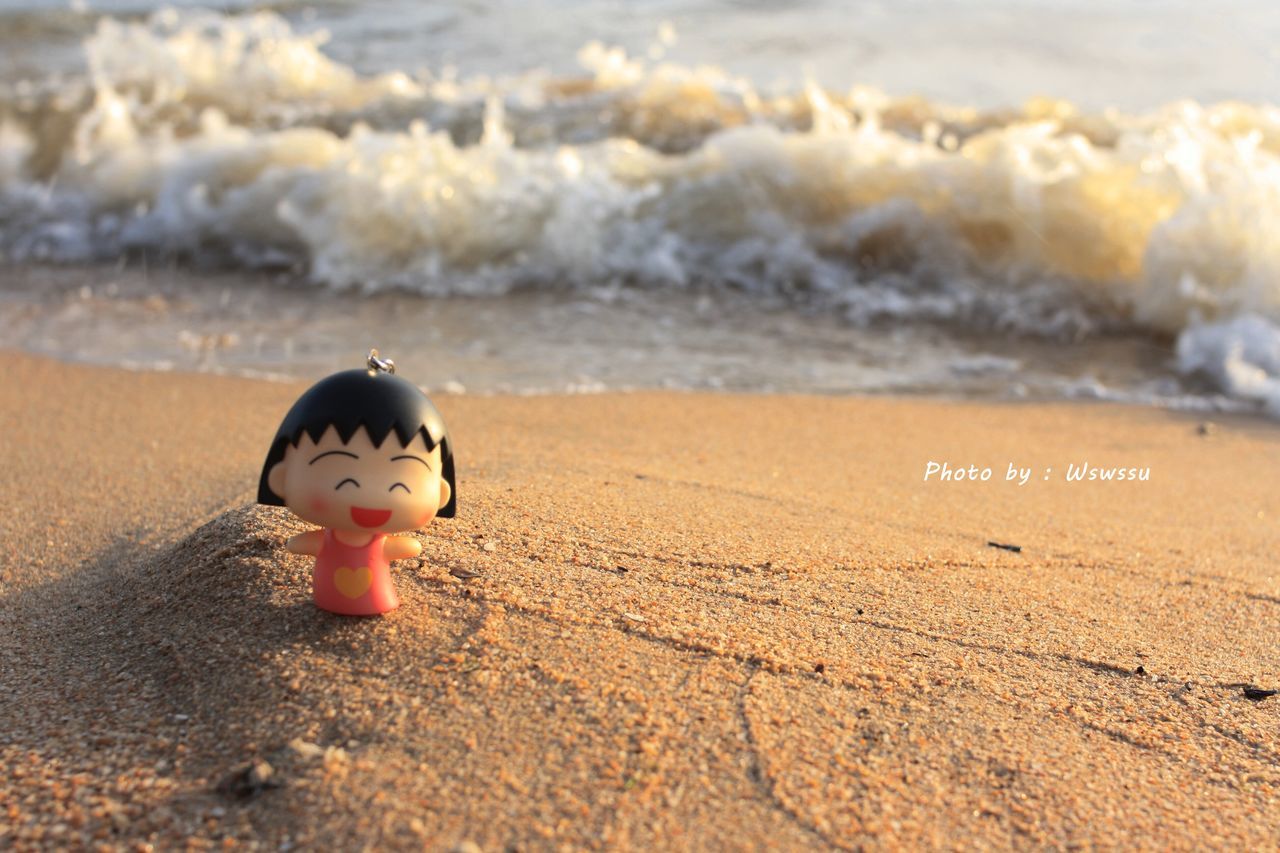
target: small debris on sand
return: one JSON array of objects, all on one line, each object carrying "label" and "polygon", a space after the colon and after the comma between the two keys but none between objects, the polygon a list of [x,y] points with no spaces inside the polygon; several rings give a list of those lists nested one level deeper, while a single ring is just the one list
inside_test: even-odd
[{"label": "small debris on sand", "polygon": [[449,574],[456,578],[466,580],[481,576],[480,572],[464,567],[450,567]]},{"label": "small debris on sand", "polygon": [[269,789],[279,788],[283,784],[270,764],[265,761],[257,760],[235,771],[226,777],[216,788],[219,793],[238,799],[250,799]]},{"label": "small debris on sand", "polygon": [[1251,701],[1258,702],[1280,693],[1280,690],[1263,689],[1250,686],[1243,687],[1243,696]]},{"label": "small debris on sand", "polygon": [[1015,553],[1019,553],[1022,551],[1022,547],[1017,545],[1001,543],[988,540],[987,545],[994,548],[1010,551]]}]

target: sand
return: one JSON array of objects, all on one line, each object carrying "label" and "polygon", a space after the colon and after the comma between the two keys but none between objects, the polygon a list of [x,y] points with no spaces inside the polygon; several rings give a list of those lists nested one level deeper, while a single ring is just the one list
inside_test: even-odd
[{"label": "sand", "polygon": [[[393,569],[403,607],[382,619],[328,616],[309,604],[307,559],[286,554],[282,540],[303,527],[282,510],[251,504],[259,464],[279,419],[303,386],[70,365],[10,352],[0,354],[0,481],[3,601],[0,605],[0,847],[253,847],[276,849],[764,849],[946,847],[1242,848],[1280,843],[1280,696],[1251,701],[1244,687],[1280,688],[1280,585],[1276,565],[1280,430],[1261,420],[1199,417],[1121,406],[654,393],[564,397],[437,397],[459,453],[459,516],[420,531],[425,557]],[[1151,468],[1149,482],[1066,483],[1058,472],[1082,462]],[[929,459],[996,469],[988,483],[922,482]],[[1037,470],[1025,487],[1002,481],[1009,461]]]}]

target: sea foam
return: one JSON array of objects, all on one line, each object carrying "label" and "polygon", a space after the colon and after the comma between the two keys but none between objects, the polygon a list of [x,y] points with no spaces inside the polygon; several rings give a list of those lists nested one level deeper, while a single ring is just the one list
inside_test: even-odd
[{"label": "sea foam", "polygon": [[363,76],[322,53],[323,34],[298,35],[277,15],[166,11],[138,23],[103,19],[85,45],[89,74],[82,85],[9,92],[0,112],[0,247],[14,260],[92,260],[137,251],[253,267],[298,269],[317,284],[370,291],[393,287],[431,295],[504,293],[518,288],[726,288],[778,298],[860,323],[926,321],[1063,339],[1125,328],[1177,341],[1180,368],[1210,376],[1229,394],[1277,405],[1277,326],[1280,322],[1280,111],[1270,106],[1181,102],[1146,114],[1083,114],[1067,102],[1037,101],[999,113],[897,98],[869,88],[768,92],[718,69],[639,59],[595,42],[582,48],[577,78],[534,71],[502,78],[468,78],[452,72]]}]

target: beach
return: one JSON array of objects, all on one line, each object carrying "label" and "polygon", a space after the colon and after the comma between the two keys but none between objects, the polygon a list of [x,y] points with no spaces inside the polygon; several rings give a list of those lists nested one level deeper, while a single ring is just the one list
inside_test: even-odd
[{"label": "beach", "polygon": [[[740,0],[409,2],[127,0],[11,0],[0,16],[0,586],[0,848],[22,850],[569,850],[1262,849],[1280,846],[1280,488],[1280,112],[1273,98],[1280,6],[1082,0],[745,3]],[[272,438],[298,396],[328,375],[368,365],[373,347],[440,409],[457,463],[457,516],[431,520],[387,575],[373,547],[303,536],[287,510],[254,502]],[[277,474],[325,524],[425,523],[452,472],[439,424],[414,389],[392,380],[409,415],[338,395],[307,429],[394,420],[401,442],[421,419],[438,457],[335,443]],[[348,611],[400,606],[378,617],[339,617],[313,603],[312,568]]]},{"label": "beach", "polygon": [[[1280,435],[1270,421],[1119,405],[665,392],[576,395],[434,395],[457,445],[459,514],[418,532],[424,555],[392,568],[402,607],[379,619],[327,615],[310,604],[307,559],[286,554],[282,541],[304,528],[284,510],[252,504],[259,469],[278,420],[307,383],[84,366],[8,351],[0,353],[3,634],[0,656],[0,845],[19,849],[189,847],[465,849],[1259,848],[1279,842],[1280,698],[1245,691],[1280,688],[1275,524],[1280,515]],[[1066,481],[1066,467],[1149,467],[1150,480]],[[993,470],[988,482],[923,479],[930,460]],[[1035,471],[1022,486],[1004,479],[1010,464]]]}]

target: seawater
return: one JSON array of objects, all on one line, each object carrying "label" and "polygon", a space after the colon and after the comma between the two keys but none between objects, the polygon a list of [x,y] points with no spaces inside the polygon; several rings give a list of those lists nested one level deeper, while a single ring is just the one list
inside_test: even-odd
[{"label": "seawater", "polygon": [[[243,271],[272,304],[350,305],[383,293],[412,305],[533,298],[549,318],[592,304],[603,329],[645,323],[677,332],[632,338],[632,357],[610,361],[609,341],[575,353],[615,388],[653,384],[647,365],[675,353],[690,386],[713,385],[726,360],[738,364],[731,386],[801,390],[970,390],[966,376],[998,376],[981,389],[1280,410],[1280,110],[1275,106],[1277,13],[1231,3],[1210,10],[1182,4],[805,3],[787,11],[756,3],[279,5],[274,11],[30,5],[0,7],[29,48],[8,50],[0,99],[0,248],[13,269],[110,262]],[[86,339],[24,272],[3,303],[8,333],[36,347],[37,329],[61,328],[68,349]],[[527,337],[526,359],[557,348],[555,321],[522,330],[518,312],[504,334]],[[159,349],[181,332],[166,315],[150,317]],[[191,295],[206,323],[220,315],[205,293]],[[812,369],[815,339],[838,370]],[[714,345],[717,316],[739,332]],[[751,353],[769,350],[769,367],[752,370]],[[94,357],[123,360],[102,341]],[[229,335],[245,341],[251,317]]]}]

